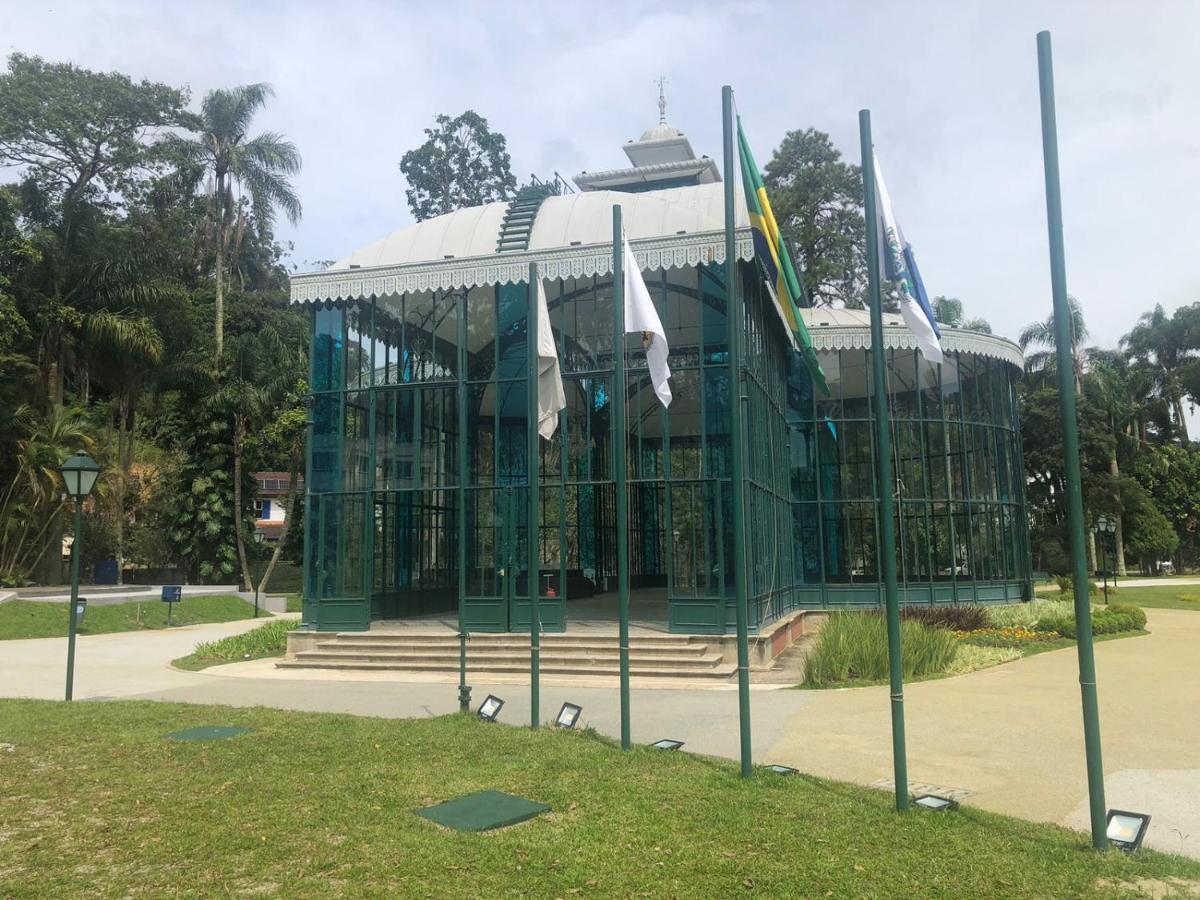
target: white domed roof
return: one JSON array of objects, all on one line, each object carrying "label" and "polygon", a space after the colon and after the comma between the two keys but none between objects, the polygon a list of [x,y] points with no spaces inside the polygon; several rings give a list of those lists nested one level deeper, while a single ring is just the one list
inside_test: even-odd
[{"label": "white domed roof", "polygon": [[683,133],[676,128],[664,122],[662,122],[644,132],[639,140],[643,142],[673,139],[684,137]]},{"label": "white domed roof", "polygon": [[[620,204],[626,236],[632,241],[718,231],[724,229],[724,184],[714,183],[638,193],[595,191],[548,197],[539,207],[530,235],[529,252],[612,243],[612,206]],[[411,225],[357,251],[330,266],[330,270],[404,265],[474,257],[504,258],[507,254],[497,254],[497,244],[507,203],[501,202],[459,210]],[[738,183],[735,227],[748,226],[748,218]]]}]

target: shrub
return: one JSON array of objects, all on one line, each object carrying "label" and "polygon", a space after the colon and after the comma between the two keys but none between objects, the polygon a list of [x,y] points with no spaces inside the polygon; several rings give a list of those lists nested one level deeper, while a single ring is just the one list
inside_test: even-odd
[{"label": "shrub", "polygon": [[[885,619],[877,613],[838,612],[831,615],[821,629],[816,646],[807,659],[805,684],[818,687],[854,680],[880,681],[887,678],[889,671]],[[953,663],[958,651],[957,641],[949,631],[927,627],[919,622],[910,620],[901,622],[901,641],[903,657],[903,674],[906,679],[942,673]]]},{"label": "shrub", "polygon": [[[1092,634],[1111,634],[1142,630],[1146,622],[1145,612],[1138,607],[1119,604],[1114,604],[1109,606],[1092,608]],[[1037,625],[1037,631],[1054,631],[1064,637],[1074,639],[1078,634],[1074,614],[1050,616],[1043,619]]]},{"label": "shrub", "polygon": [[248,655],[252,658],[280,655],[286,651],[287,632],[299,626],[300,621],[276,619],[242,634],[231,636],[214,641],[198,643],[192,656],[203,660],[236,661],[242,660]]},{"label": "shrub", "polygon": [[1041,619],[1048,616],[1073,616],[1073,606],[1071,602],[1060,600],[1036,599],[1031,602],[1001,606],[990,606],[985,609],[991,626],[999,628],[1010,627],[1023,627],[1031,630],[1035,629]]},{"label": "shrub", "polygon": [[956,658],[944,673],[950,675],[959,675],[1018,659],[1023,655],[1017,648],[1003,647],[979,646],[968,643],[964,643],[959,646]]},{"label": "shrub", "polygon": [[1054,578],[1060,594],[1066,594],[1070,592],[1072,588],[1072,578],[1068,575],[1058,575]]},{"label": "shrub", "polygon": [[932,628],[943,628],[950,631],[974,631],[988,626],[989,622],[986,610],[980,605],[955,605],[938,606],[908,606],[901,609],[901,620],[913,620]]}]

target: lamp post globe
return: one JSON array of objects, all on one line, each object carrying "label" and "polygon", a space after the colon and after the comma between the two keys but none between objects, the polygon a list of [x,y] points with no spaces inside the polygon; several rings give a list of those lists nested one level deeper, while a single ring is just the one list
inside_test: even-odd
[{"label": "lamp post globe", "polygon": [[78,502],[90,494],[100,474],[100,467],[86,452],[81,450],[67,459],[59,469],[67,494]]},{"label": "lamp post globe", "polygon": [[68,645],[65,699],[71,701],[73,693],[73,677],[78,608],[78,597],[82,536],[82,502],[93,490],[101,470],[98,464],[85,452],[81,450],[67,459],[59,469],[66,492],[75,500],[74,534],[71,551],[71,598],[68,613]]}]

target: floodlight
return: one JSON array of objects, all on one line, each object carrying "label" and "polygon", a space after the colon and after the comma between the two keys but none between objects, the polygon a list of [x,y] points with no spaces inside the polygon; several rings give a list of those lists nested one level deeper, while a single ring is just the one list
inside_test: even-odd
[{"label": "floodlight", "polygon": [[930,794],[924,794],[913,798],[913,802],[916,806],[933,811],[948,811],[957,809],[958,805],[956,801]]},{"label": "floodlight", "polygon": [[789,776],[797,774],[798,770],[792,767],[778,764],[773,764],[766,766],[768,771],[781,776]]},{"label": "floodlight", "polygon": [[1106,834],[1109,841],[1115,846],[1127,852],[1133,852],[1140,848],[1143,839],[1147,831],[1151,819],[1150,815],[1114,809],[1110,809],[1108,813]]},{"label": "floodlight", "polygon": [[478,717],[484,721],[495,722],[501,709],[504,704],[503,700],[493,695],[489,694],[481,704],[477,712]]},{"label": "floodlight", "polygon": [[578,705],[567,702],[564,702],[556,719],[555,723],[557,727],[570,729],[574,728],[582,712],[582,708]]},{"label": "floodlight", "polygon": [[683,746],[685,742],[672,739],[661,739],[649,745],[656,749],[672,751],[677,750]]}]

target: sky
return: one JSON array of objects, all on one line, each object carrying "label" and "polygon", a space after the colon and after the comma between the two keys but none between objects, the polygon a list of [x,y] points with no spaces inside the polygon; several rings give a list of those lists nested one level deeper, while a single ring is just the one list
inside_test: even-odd
[{"label": "sky", "polygon": [[278,237],[295,245],[290,260],[301,272],[342,256],[411,223],[398,164],[404,152],[419,145],[436,114],[474,109],[506,136],[516,178],[623,167],[622,144],[657,122],[657,76],[667,77],[668,122],[687,133],[696,152],[721,159],[720,89],[729,83],[760,165],[789,130],[812,127],[828,132],[847,160],[859,163],[858,110],[870,108],[876,147],[899,219],[916,252],[929,292],[960,297],[969,315],[988,318],[997,332],[1011,337],[1051,310],[1035,35],[1046,28],[1053,34],[1069,292],[1080,298],[1095,344],[1112,347],[1155,302],[1169,309],[1200,300],[1200,40],[1200,2],[985,2],[978,0],[863,2],[594,3],[258,2],[0,0],[0,48],[190,88],[194,107],[208,89],[268,81],[276,93],[254,128],[281,132],[298,146],[305,166],[295,182],[305,211],[297,228],[281,222]]}]

